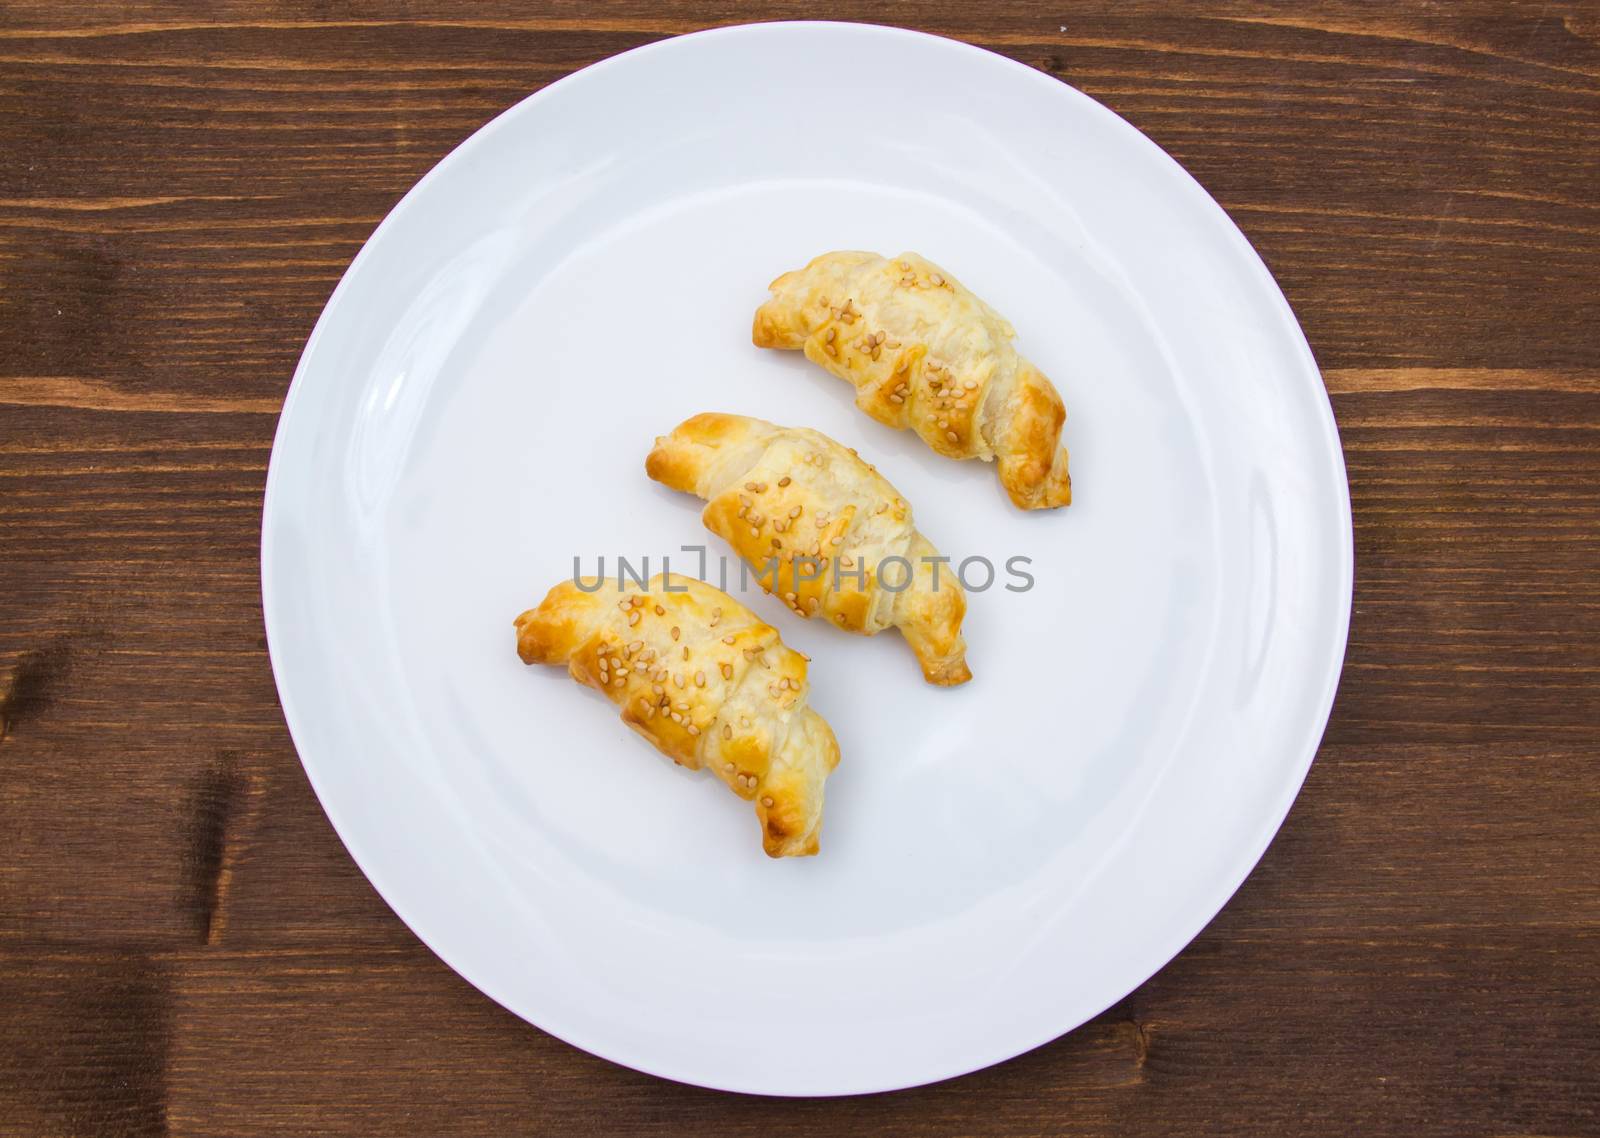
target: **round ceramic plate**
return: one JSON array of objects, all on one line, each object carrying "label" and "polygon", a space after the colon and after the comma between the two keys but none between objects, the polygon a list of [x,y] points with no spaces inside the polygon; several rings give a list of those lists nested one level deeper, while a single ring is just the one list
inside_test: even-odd
[{"label": "round ceramic plate", "polygon": [[[1012,61],[943,39],[865,25],[769,24],[685,36],[622,55],[554,84],[493,121],[430,172],[381,225],[345,275],[309,341],[281,417],[268,480],[262,550],[265,617],[282,705],[309,777],[349,851],[398,915],[461,976],[538,1027],[617,1063],[707,1087],[790,1095],[878,1091],[941,1079],[1009,1058],[1078,1026],[1149,978],[1209,921],[1260,857],[1300,786],[1325,724],[1343,656],[1352,579],[1351,522],[1338,438],[1316,367],[1289,307],[1247,242],[1208,195],[1153,143],[1086,96]],[[655,435],[706,409],[818,428],[871,459],[913,503],[920,528],[948,555],[992,562],[995,584],[968,596],[969,685],[930,688],[896,633],[868,640],[802,621],[756,591],[741,598],[813,661],[811,702],[835,727],[844,759],[829,785],[820,856],[774,862],[762,854],[754,814],[713,780],[675,768],[624,727],[611,704],[515,654],[512,619],[559,581],[620,557],[697,572],[702,544],[713,580],[724,548],[699,525],[700,503],[648,481],[642,463]],[[831,249],[915,250],[944,266],[1012,321],[1022,350],[1064,394],[1076,503],[1027,515],[1007,503],[991,465],[949,462],[854,410],[851,389],[799,357],[751,346],[750,319],[773,277]]]}]

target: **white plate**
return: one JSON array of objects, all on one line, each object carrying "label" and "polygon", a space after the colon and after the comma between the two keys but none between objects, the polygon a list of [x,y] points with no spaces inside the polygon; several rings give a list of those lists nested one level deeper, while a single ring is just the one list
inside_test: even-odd
[{"label": "white plate", "polygon": [[[265,617],[285,715],[313,785],[352,856],[397,913],[454,969],[506,1007],[576,1046],[635,1068],[708,1087],[792,1095],[881,1091],[967,1072],[1031,1048],[1093,1017],[1152,975],[1207,923],[1260,857],[1301,783],[1328,715],[1345,644],[1352,569],[1349,503],[1331,411],[1303,336],[1267,271],[1223,212],[1167,155],[1101,105],[1031,69],[958,43],[882,27],[771,23],[685,36],[622,55],[550,86],[481,130],[418,183],[357,256],[312,334],[283,411],[269,472],[262,549]],[[519,664],[510,621],[583,558],[660,555],[705,542],[697,502],[648,482],[641,467],[654,435],[707,408],[817,427],[873,459],[914,503],[921,528],[949,555],[1031,558],[1032,590],[973,593],[966,629],[975,681],[954,691],[927,687],[897,635],[865,640],[799,621],[765,596],[746,600],[813,661],[813,701],[842,744],[818,858],[768,861],[749,809],[712,781],[674,769],[622,726],[614,709],[558,672]],[[834,247],[919,251],[950,269],[1020,329],[1019,346],[1065,394],[1076,500],[1067,510],[1026,515],[1009,506],[989,465],[948,462],[853,410],[850,389],[794,355],[752,348],[749,322],[770,278]]]}]

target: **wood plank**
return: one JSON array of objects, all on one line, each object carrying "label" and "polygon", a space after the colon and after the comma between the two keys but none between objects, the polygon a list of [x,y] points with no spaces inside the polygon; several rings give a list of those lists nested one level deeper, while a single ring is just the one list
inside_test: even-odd
[{"label": "wood plank", "polygon": [[172,1003],[166,968],[149,957],[133,951],[106,948],[94,953],[0,953],[0,1085],[0,1129],[9,1134],[59,1134],[158,1135],[166,1133],[166,1071]]},{"label": "wood plank", "polygon": [[[195,382],[223,359],[265,397],[291,368],[312,316],[369,229],[429,165],[493,114],[570,70],[684,26],[635,14],[585,23],[571,18],[445,18],[420,30],[398,21],[158,20],[115,35],[12,35],[0,50],[0,112],[18,152],[49,151],[52,161],[0,169],[0,271],[27,277],[36,287],[0,291],[0,315],[18,325],[16,374]],[[1591,272],[1600,248],[1600,213],[1591,190],[1600,174],[1600,76],[1581,19],[1296,21],[1104,14],[1061,31],[1039,11],[1021,8],[984,25],[979,42],[1073,82],[1122,113],[1179,158],[1228,208],[1273,267],[1327,366],[1408,366],[1436,356],[1504,367],[1593,365],[1587,330],[1600,318]],[[1527,336],[1523,300],[1539,297],[1540,335]]]},{"label": "wood plank", "polygon": [[[719,1095],[657,1080],[591,1057],[528,1027],[481,996],[420,949],[251,953],[193,950],[163,954],[141,964],[60,952],[0,961],[0,989],[28,1010],[7,1025],[0,1075],[46,1121],[83,1119],[82,1106],[107,1100],[71,1092],[120,1075],[125,1124],[158,1114],[167,1134],[371,1133],[396,1124],[395,1100],[405,1101],[404,1126],[413,1133],[499,1134],[510,1116],[535,1133],[837,1134],[840,1128],[893,1135],[963,1132],[1086,1135],[1188,1123],[1209,1131],[1346,1135],[1353,1130],[1455,1136],[1466,1119],[1484,1133],[1577,1134],[1589,1132],[1600,1098],[1594,1081],[1572,1086],[1546,1059],[1562,1054],[1579,1070],[1600,1062],[1600,1039],[1560,1008],[1587,996],[1600,951],[1596,932],[1550,931],[1535,948],[1514,936],[1433,929],[1376,945],[1366,935],[1262,936],[1250,944],[1254,967],[1242,977],[1232,962],[1238,951],[1203,938],[1139,992],[1070,1036],[959,1082],[868,1098],[796,1101]],[[93,1054],[120,1062],[121,1068],[85,1069],[50,1088],[41,1081],[58,1046],[86,1054],[78,1038],[90,1024]],[[1496,1078],[1509,1062],[1527,1074],[1509,1085]],[[1373,1037],[1373,1008],[1385,1030]]]}]

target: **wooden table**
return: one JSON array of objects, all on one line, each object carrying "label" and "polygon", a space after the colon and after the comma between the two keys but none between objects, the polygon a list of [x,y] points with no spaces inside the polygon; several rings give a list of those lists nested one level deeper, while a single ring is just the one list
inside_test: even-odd
[{"label": "wooden table", "polygon": [[423,171],[498,111],[571,70],[660,37],[757,15],[731,4],[157,3],[86,5],[10,0],[0,10],[0,1128],[0,1134],[504,1133],[513,1128],[601,1134],[1600,1134],[1600,15],[1597,3],[1221,5],[1210,16],[1164,4],[764,3],[759,15],[889,20],[967,39],[1063,78],[1110,105],[1175,155],[1226,207],[1277,274],[1317,353],[1340,421],[1355,507],[1358,583],[1345,679],[1316,765],[1280,836],[1232,903],[1176,961],[1121,1004],[1071,1035],[997,1068],[930,1088],[855,1100],[787,1102],[713,1094],[622,1070],[539,1033],[485,999],[423,949],[359,875],[312,796],[281,718],[263,640],[256,570],[262,487],[276,415],[303,343],[334,283],[376,223]]}]

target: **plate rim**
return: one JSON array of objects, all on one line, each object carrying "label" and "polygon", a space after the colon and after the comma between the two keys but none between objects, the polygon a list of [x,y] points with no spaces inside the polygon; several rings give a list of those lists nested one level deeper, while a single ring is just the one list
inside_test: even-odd
[{"label": "plate rim", "polygon": [[[368,234],[326,300],[300,353],[274,432],[263,496],[259,555],[262,617],[269,659],[280,706],[299,763],[327,819],[364,878],[418,941],[463,981],[530,1026],[600,1059],[659,1078],[725,1092],[782,1097],[832,1097],[884,1093],[942,1082],[1017,1058],[1080,1028],[1132,994],[1169,965],[1213,921],[1257,867],[1301,792],[1330,720],[1347,653],[1354,584],[1353,517],[1346,464],[1330,396],[1305,333],[1270,269],[1231,216],[1192,174],[1155,141],[1114,110],[1066,82],[998,52],[952,37],[871,22],[820,20],[783,20],[730,24],[666,37],[611,55],[554,80],[505,108],[461,140],[420,176]],[[1179,931],[1153,951],[1160,961],[1148,974],[1080,1020],[1017,1044],[974,1048],[963,1060],[913,1079],[877,1080],[830,1090],[791,1090],[686,1074],[567,1030],[557,1031],[530,1018],[440,950],[372,872],[299,746],[294,696],[273,647],[273,626],[285,627],[269,571],[275,549],[274,489],[283,476],[285,440],[307,385],[308,364],[331,316],[370,252],[446,167],[485,145],[515,117],[556,91],[590,81],[638,55],[676,50],[681,42],[777,35],[798,29],[935,43],[988,56],[1005,70],[1092,115],[1106,116],[1198,195],[1198,204],[1222,224],[1217,229],[1253,277],[1299,364],[1296,381],[1308,385],[1327,467],[1337,496],[1337,516],[1322,520],[1335,544],[1337,579],[1322,603],[1337,605],[1334,641],[1319,675],[1306,677],[1305,691],[1318,693],[1293,763],[1286,765],[1283,798],[1263,813],[1235,872],[1223,873],[1195,910],[1207,914],[1192,931]]]}]

